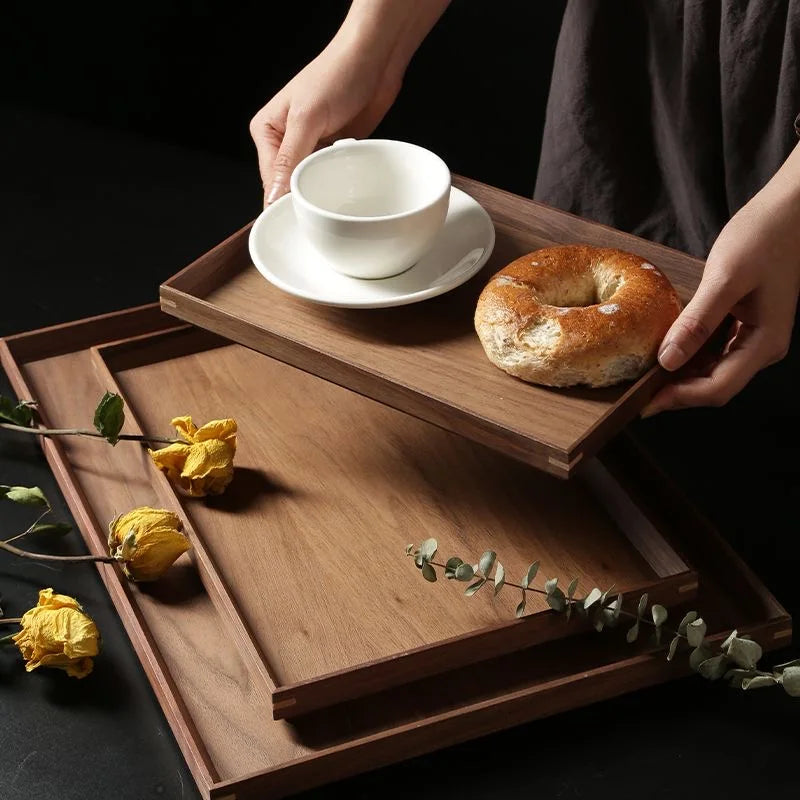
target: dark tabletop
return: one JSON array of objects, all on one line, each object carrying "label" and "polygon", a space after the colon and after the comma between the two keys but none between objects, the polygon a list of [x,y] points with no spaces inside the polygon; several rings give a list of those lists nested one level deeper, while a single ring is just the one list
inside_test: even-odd
[{"label": "dark tabletop", "polygon": [[[53,115],[6,107],[0,121],[0,210],[0,336],[156,300],[158,284],[258,213],[261,193],[252,159],[237,160],[168,145]],[[690,678],[518,728],[309,793],[308,797],[417,797],[675,798],[796,796],[800,703],[777,689],[743,693]],[[79,682],[51,669],[27,675],[15,650],[0,653],[0,796],[3,800],[193,798],[198,793],[134,652],[93,567],[36,565],[0,553],[0,587],[5,614],[17,616],[34,602],[38,587],[50,585],[82,599],[102,629],[105,646],[92,677]],[[633,425],[641,439],[791,611],[798,611],[795,571],[798,555],[798,413],[790,379],[797,374],[797,348],[788,360],[760,375],[746,392],[725,408],[676,413]],[[0,438],[0,482],[41,486],[53,502],[59,519],[71,518],[36,443],[8,433]],[[23,518],[17,507],[0,505],[0,526],[5,535],[17,530]],[[81,551],[78,534],[64,540],[38,544],[57,552]],[[0,393],[10,391],[0,372]],[[799,648],[780,654],[785,661]]]}]

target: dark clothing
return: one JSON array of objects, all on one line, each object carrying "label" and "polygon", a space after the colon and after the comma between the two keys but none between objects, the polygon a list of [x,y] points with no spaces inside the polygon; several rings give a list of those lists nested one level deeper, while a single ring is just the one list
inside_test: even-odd
[{"label": "dark clothing", "polygon": [[535,195],[538,200],[704,257],[725,222],[771,178],[798,140],[793,126],[800,107],[800,0],[569,0],[558,43]]}]

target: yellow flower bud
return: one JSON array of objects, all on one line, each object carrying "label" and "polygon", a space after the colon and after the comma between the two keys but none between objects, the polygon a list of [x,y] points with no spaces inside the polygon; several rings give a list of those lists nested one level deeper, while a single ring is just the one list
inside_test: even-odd
[{"label": "yellow flower bud", "polygon": [[181,554],[190,549],[190,542],[182,530],[182,523],[179,517],[170,511],[141,506],[113,520],[109,527],[109,553],[123,561],[123,570],[128,577],[136,581],[154,581],[161,577]]},{"label": "yellow flower bud", "polygon": [[52,588],[40,589],[38,605],[24,614],[21,620],[22,629],[13,638],[26,662],[26,671],[31,671],[41,666],[64,669],[71,677],[82,678],[89,674],[93,667],[93,657],[99,653],[100,635],[95,624],[73,597],[54,593]]},{"label": "yellow flower bud", "polygon": [[170,422],[187,442],[173,444],[155,451],[148,450],[154,462],[173,482],[191,496],[198,496],[222,494],[233,478],[233,460],[236,450],[236,439],[237,425],[234,419],[212,420],[198,429],[189,416],[175,418]]}]

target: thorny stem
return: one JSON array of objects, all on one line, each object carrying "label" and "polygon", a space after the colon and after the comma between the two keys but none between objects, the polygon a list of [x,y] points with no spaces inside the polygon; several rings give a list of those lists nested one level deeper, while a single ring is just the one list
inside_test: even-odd
[{"label": "thorny stem", "polygon": [[[33,428],[4,422],[0,424],[0,428],[31,434],[44,436],[71,435],[82,436],[105,439],[106,437],[96,431],[88,429],[67,428],[63,429]],[[182,439],[154,437],[136,434],[119,434],[117,438],[120,440],[130,440],[148,443],[168,444],[185,443]]]},{"label": "thorny stem", "polygon": [[[545,590],[530,586],[524,587],[520,584],[505,580],[503,585],[542,595],[548,595]],[[621,607],[620,614],[632,619],[642,622],[654,628],[656,627],[654,622],[644,617],[640,618],[638,614],[626,610]],[[663,631],[673,636],[677,636],[683,639],[688,639],[685,635],[674,630],[662,627]],[[446,565],[440,562],[430,561],[429,563],[434,566],[446,569]],[[572,605],[577,605],[578,600],[565,598],[568,603]],[[486,581],[490,579],[485,576],[476,574],[477,578],[483,577]],[[416,556],[416,553],[411,554]]]},{"label": "thorny stem", "polygon": [[76,556],[62,556],[31,552],[19,548],[4,541],[0,541],[0,548],[21,557],[37,560],[68,562],[84,562],[88,561],[112,563],[118,560],[113,556],[80,555]]}]

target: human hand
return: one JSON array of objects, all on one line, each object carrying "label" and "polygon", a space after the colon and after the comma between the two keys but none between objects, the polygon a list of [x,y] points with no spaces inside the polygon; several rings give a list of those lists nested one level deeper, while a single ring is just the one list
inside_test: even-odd
[{"label": "human hand", "polygon": [[250,124],[250,132],[258,152],[259,168],[264,189],[264,206],[270,204],[288,191],[291,174],[299,162],[318,147],[344,137],[363,138],[374,130],[394,102],[402,83],[402,75],[392,68],[385,58],[343,37],[334,39],[323,52],[300,72],[262,108],[256,113]]},{"label": "human hand", "polygon": [[[775,178],[728,222],[711,249],[699,288],[666,335],[659,352],[659,363],[670,372],[683,369],[676,381],[662,389],[642,412],[643,417],[682,407],[723,405],[741,391],[759,370],[782,359],[789,347],[800,288],[800,194],[797,190],[797,174],[790,186],[785,171],[794,158],[794,169],[800,169],[798,154],[794,153]],[[729,315],[734,318],[721,353],[689,360],[703,348]]]}]

